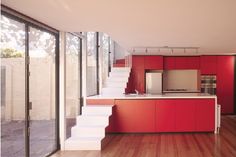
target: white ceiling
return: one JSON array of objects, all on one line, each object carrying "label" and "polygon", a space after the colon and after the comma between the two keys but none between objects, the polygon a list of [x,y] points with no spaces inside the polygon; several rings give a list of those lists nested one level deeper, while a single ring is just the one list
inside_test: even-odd
[{"label": "white ceiling", "polygon": [[219,54],[226,53],[232,53],[236,54],[236,0],[2,0],[2,4],[14,9],[33,18],[57,29],[65,31],[77,32],[84,31],[98,31],[107,33],[122,46],[127,49],[138,46],[145,46],[196,47],[200,47],[199,52],[204,54],[205,53]]}]

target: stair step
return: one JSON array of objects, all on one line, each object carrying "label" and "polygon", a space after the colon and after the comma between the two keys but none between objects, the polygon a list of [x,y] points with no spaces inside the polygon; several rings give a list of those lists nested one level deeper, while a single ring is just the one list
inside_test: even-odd
[{"label": "stair step", "polygon": [[76,117],[76,123],[79,124],[84,125],[88,124],[95,125],[95,124],[100,125],[108,125],[109,123],[109,116],[111,115],[106,114],[108,115],[81,115]]},{"label": "stair step", "polygon": [[108,77],[106,81],[107,82],[128,82],[128,77]]},{"label": "stair step", "polygon": [[126,72],[118,73],[113,73],[115,72],[109,74],[109,78],[120,77],[129,77],[130,74]]},{"label": "stair step", "polygon": [[108,88],[102,88],[102,94],[109,94],[107,95],[112,94],[121,94],[125,93],[125,88],[112,88],[106,87]]},{"label": "stair step", "polygon": [[104,84],[104,88],[126,88],[127,84],[126,82],[105,82]]},{"label": "stair step", "polygon": [[105,127],[103,126],[81,126],[75,125],[77,126],[72,127],[71,132],[71,136],[74,137],[105,137]]},{"label": "stair step", "polygon": [[108,116],[112,114],[112,109],[113,105],[97,105],[99,106],[94,105],[90,106],[86,105],[88,106],[84,106],[83,105],[82,110],[83,115],[94,115],[101,116],[105,115]]},{"label": "stair step", "polygon": [[117,63],[112,65],[114,66],[112,67],[125,67],[125,64],[121,63]]},{"label": "stair step", "polygon": [[65,142],[65,149],[68,150],[101,150],[101,142],[103,138],[101,137],[80,137],[74,138],[76,137],[72,137],[68,138]]},{"label": "stair step", "polygon": [[111,72],[124,71],[130,72],[130,67],[113,67],[111,70]]}]

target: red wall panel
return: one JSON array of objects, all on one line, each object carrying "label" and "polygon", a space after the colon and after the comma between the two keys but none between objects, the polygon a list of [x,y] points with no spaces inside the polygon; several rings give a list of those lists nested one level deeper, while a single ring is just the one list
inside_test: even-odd
[{"label": "red wall panel", "polygon": [[217,56],[217,92],[218,104],[220,104],[222,109],[222,113],[229,114],[233,113],[234,111],[234,56]]}]

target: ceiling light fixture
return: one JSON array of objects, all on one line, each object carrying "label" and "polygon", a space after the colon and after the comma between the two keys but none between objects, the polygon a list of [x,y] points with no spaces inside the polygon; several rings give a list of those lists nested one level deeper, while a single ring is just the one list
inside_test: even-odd
[{"label": "ceiling light fixture", "polygon": [[180,49],[184,50],[184,54],[185,53],[189,52],[186,50],[195,50],[195,53],[198,53],[199,47],[174,47],[164,46],[160,47],[133,47],[132,49],[134,54],[136,51],[140,52],[144,52],[149,53],[147,52],[151,49],[155,51],[158,50],[159,54],[161,49],[165,49],[170,50],[173,55],[174,51],[174,50],[179,49]]}]

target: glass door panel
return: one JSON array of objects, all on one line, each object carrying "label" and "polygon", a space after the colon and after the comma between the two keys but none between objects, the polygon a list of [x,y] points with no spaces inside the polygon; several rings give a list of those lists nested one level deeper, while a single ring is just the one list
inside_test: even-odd
[{"label": "glass door panel", "polygon": [[71,135],[71,129],[76,123],[76,118],[80,113],[80,100],[81,96],[80,89],[80,57],[81,53],[80,42],[80,38],[76,36],[69,33],[67,33],[66,36],[66,138],[69,138]]},{"label": "glass door panel", "polygon": [[25,101],[25,24],[18,22],[7,17],[1,14],[1,157],[24,157],[25,155],[25,106],[26,102]]},{"label": "glass door panel", "polygon": [[30,157],[40,157],[45,156],[56,150],[57,143],[56,142],[56,112],[55,97],[56,99],[55,90],[55,49],[56,41],[55,36],[51,34],[29,26],[29,55],[30,59],[29,70],[30,74],[29,79],[29,89],[30,113]]}]

